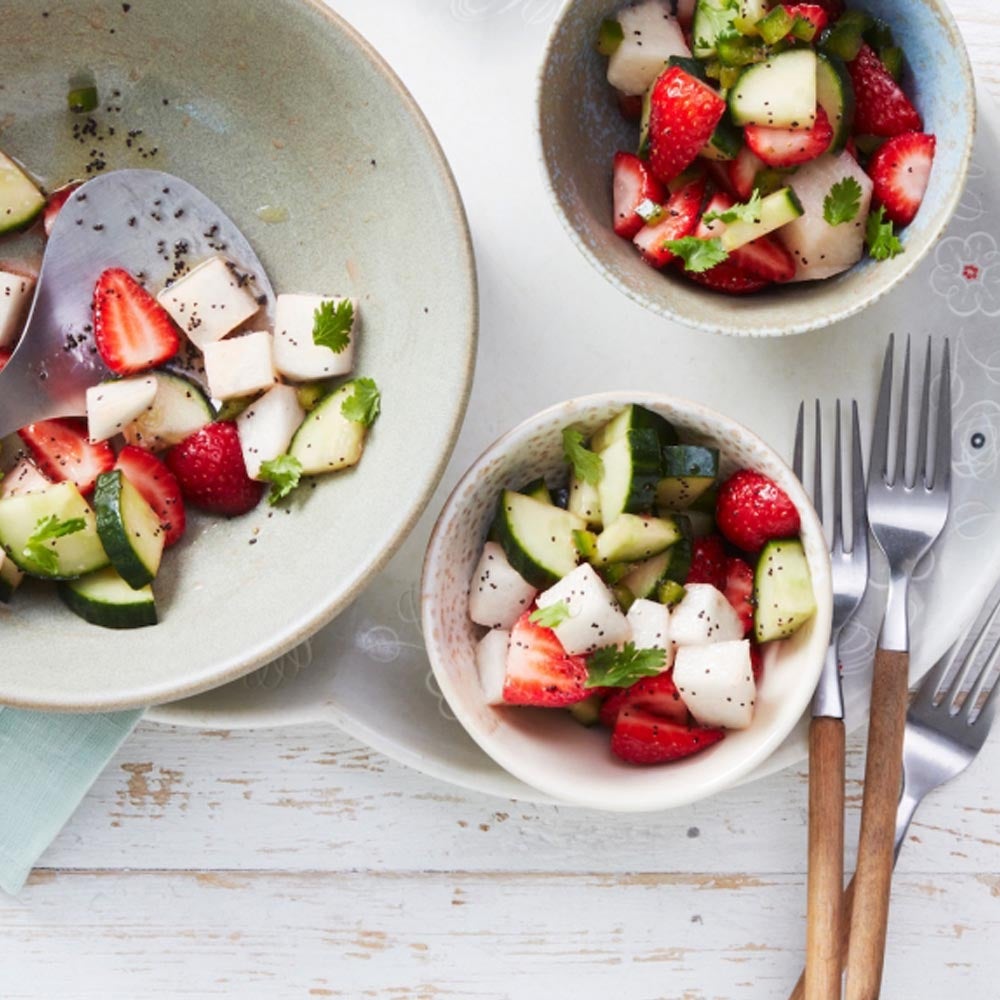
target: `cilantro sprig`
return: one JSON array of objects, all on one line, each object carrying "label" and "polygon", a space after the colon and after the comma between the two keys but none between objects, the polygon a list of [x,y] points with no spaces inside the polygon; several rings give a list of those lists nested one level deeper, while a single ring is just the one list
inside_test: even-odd
[{"label": "cilantro sprig", "polygon": [[351,299],[343,299],[338,302],[331,300],[325,300],[315,309],[312,335],[315,345],[327,347],[335,353],[340,353],[346,349],[350,343],[350,336],[354,322],[354,307]]},{"label": "cilantro sprig", "polygon": [[565,459],[571,466],[576,478],[595,486],[599,483],[603,475],[604,469],[602,460],[599,455],[588,449],[584,443],[584,434],[576,427],[567,427],[562,430],[562,440]]},{"label": "cilantro sprig", "polygon": [[347,419],[370,427],[381,412],[381,397],[380,392],[374,380],[370,378],[357,378],[351,383],[354,388],[352,395],[346,398],[341,406],[341,412]]},{"label": "cilantro sprig", "polygon": [[760,222],[762,200],[760,191],[755,188],[748,202],[736,204],[727,209],[720,212],[715,211],[707,212],[703,217],[703,223],[708,224],[717,220],[725,224],[736,222],[756,223]]},{"label": "cilantro sprig", "polygon": [[728,255],[718,238],[706,239],[689,236],[681,239],[665,241],[664,247],[682,260],[685,270],[697,273],[706,271],[728,259]]},{"label": "cilantro sprig", "polygon": [[302,466],[300,460],[289,454],[281,454],[273,459],[263,462],[260,467],[259,474],[260,478],[270,483],[272,487],[267,500],[271,506],[275,505],[293,492],[300,484],[302,473]]},{"label": "cilantro sprig", "polygon": [[871,257],[879,262],[890,259],[904,252],[904,247],[894,231],[893,223],[884,219],[885,206],[880,206],[877,210],[869,214],[866,227],[866,243]]},{"label": "cilantro sprig", "polygon": [[558,627],[571,617],[571,612],[568,604],[565,600],[561,600],[545,607],[539,607],[529,615],[529,621],[540,626],[553,629]]},{"label": "cilantro sprig", "polygon": [[644,677],[654,676],[662,672],[666,659],[665,651],[657,648],[637,649],[633,643],[628,642],[620,650],[616,647],[607,647],[597,650],[588,658],[588,677],[585,686],[589,688],[606,686],[617,687],[627,687]]},{"label": "cilantro sprig", "polygon": [[854,220],[858,214],[863,193],[860,185],[855,178],[847,176],[833,184],[824,200],[823,207],[824,219],[830,226],[837,226]]},{"label": "cilantro sprig", "polygon": [[53,514],[38,521],[34,530],[27,540],[23,550],[23,556],[34,564],[44,573],[53,574],[57,572],[59,565],[57,553],[50,543],[58,539],[78,532],[85,529],[86,523],[82,516],[60,521],[57,515]]}]

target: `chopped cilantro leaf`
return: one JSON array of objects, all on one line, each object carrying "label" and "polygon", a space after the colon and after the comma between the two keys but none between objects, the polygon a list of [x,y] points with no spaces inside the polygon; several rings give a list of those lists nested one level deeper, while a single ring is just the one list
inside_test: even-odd
[{"label": "chopped cilantro leaf", "polygon": [[281,454],[273,459],[263,462],[260,467],[259,478],[271,483],[272,487],[267,500],[271,505],[275,505],[290,494],[299,486],[302,474],[302,466],[299,460],[290,454]]},{"label": "chopped cilantro leaf", "polygon": [[662,671],[666,661],[666,654],[664,650],[656,648],[636,649],[634,643],[628,642],[620,650],[616,647],[606,647],[598,650],[589,657],[587,687],[627,687],[644,677],[655,676]]},{"label": "chopped cilantro leaf", "polygon": [[845,177],[833,184],[824,200],[823,207],[825,221],[833,227],[854,220],[859,212],[863,190],[857,180],[852,177]]},{"label": "chopped cilantro leaf", "polygon": [[584,435],[580,430],[574,427],[567,427],[562,430],[562,438],[564,457],[571,466],[576,478],[595,486],[599,483],[603,475],[603,463],[599,455],[589,450],[584,444]]},{"label": "chopped cilantro leaf", "polygon": [[529,616],[529,621],[546,628],[556,628],[571,617],[570,609],[566,601],[562,600],[543,608],[539,607]]},{"label": "chopped cilantro leaf", "polygon": [[56,572],[59,566],[57,553],[49,543],[59,538],[84,530],[87,524],[83,518],[72,518],[61,522],[56,515],[53,514],[38,521],[34,530],[27,540],[22,554],[43,572],[51,574]]},{"label": "chopped cilantro leaf", "polygon": [[704,215],[703,221],[707,224],[717,220],[723,223],[728,224],[735,222],[760,223],[761,204],[762,200],[759,190],[754,189],[750,199],[746,203],[737,204],[721,212],[709,212]]},{"label": "chopped cilantro leaf", "polygon": [[706,271],[726,260],[729,255],[723,248],[720,240],[716,238],[706,240],[701,238],[688,236],[681,239],[665,241],[664,247],[682,260],[686,270],[697,273]]},{"label": "chopped cilantro leaf", "polygon": [[870,213],[867,221],[866,232],[866,242],[868,246],[870,256],[877,261],[883,261],[894,257],[904,252],[904,248],[894,232],[893,223],[884,219],[884,206],[880,206],[877,211]]},{"label": "chopped cilantro leaf", "polygon": [[336,303],[332,300],[324,300],[314,312],[313,340],[316,345],[327,347],[335,353],[339,353],[346,349],[350,342],[350,336],[354,321],[354,307],[350,299],[343,299]]},{"label": "chopped cilantro leaf", "polygon": [[341,412],[347,419],[370,427],[379,415],[381,407],[381,400],[380,393],[374,380],[369,378],[358,378],[351,383],[354,387],[354,393],[342,402]]}]

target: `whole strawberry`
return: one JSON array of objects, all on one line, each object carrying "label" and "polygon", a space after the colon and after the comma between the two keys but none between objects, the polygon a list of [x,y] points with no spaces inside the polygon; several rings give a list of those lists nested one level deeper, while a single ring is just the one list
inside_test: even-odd
[{"label": "whole strawberry", "polygon": [[209,512],[226,516],[236,516],[246,513],[257,505],[265,488],[263,483],[252,480],[247,474],[235,422],[227,421],[205,425],[166,452],[166,463],[178,481],[185,500],[190,504]]},{"label": "whole strawberry", "polygon": [[744,469],[736,472],[720,487],[716,509],[716,522],[719,529],[728,541],[746,552],[758,552],[768,540],[796,536],[800,528],[800,517],[790,498],[772,480],[756,471]]},{"label": "whole strawberry", "polygon": [[722,538],[716,534],[693,539],[692,548],[692,561],[684,584],[709,584],[724,592],[726,586],[728,558]]}]

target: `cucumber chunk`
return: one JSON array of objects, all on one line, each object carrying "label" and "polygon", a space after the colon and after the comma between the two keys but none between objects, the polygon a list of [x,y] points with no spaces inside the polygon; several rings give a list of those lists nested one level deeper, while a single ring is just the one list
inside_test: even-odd
[{"label": "cucumber chunk", "polygon": [[716,482],[719,470],[719,452],[715,449],[697,446],[675,445],[662,449],[664,477],[657,486],[656,506],[671,510],[682,510],[690,506]]},{"label": "cucumber chunk", "polygon": [[598,486],[601,514],[605,527],[624,512],[637,513],[651,510],[655,500],[656,486],[662,474],[661,445],[657,434],[649,429],[636,428],[627,431],[624,437],[614,441],[599,453],[603,463],[603,474]]},{"label": "cucumber chunk", "polygon": [[601,528],[602,524],[600,497],[598,487],[575,476],[571,476],[568,498],[568,507],[569,511],[583,518],[589,527]]},{"label": "cucumber chunk", "polygon": [[759,35],[758,24],[768,13],[768,0],[739,0],[737,14],[734,20],[734,25],[738,31],[745,35]]},{"label": "cucumber chunk", "polygon": [[[107,565],[108,558],[100,542],[94,513],[72,482],[60,482],[36,492],[9,496],[0,501],[0,544],[17,567],[29,575],[49,579],[66,579],[78,577]],[[29,549],[28,542],[43,523],[52,518],[59,522],[81,519],[84,523],[82,530],[44,541],[44,547],[54,552],[55,560],[51,564],[39,562]]]},{"label": "cucumber chunk", "polygon": [[754,635],[759,643],[789,637],[815,614],[816,606],[808,564],[800,541],[793,539],[769,542],[760,553],[754,576]]},{"label": "cucumber chunk", "polygon": [[700,151],[699,156],[706,159],[717,161],[727,161],[735,159],[743,145],[743,137],[742,130],[733,123],[727,109],[706,146]]},{"label": "cucumber chunk", "polygon": [[164,546],[164,534],[159,518],[139,492],[118,469],[98,476],[94,494],[97,529],[103,547],[115,570],[133,589],[140,589],[152,581],[158,572]]},{"label": "cucumber chunk", "polygon": [[544,478],[539,477],[526,484],[517,491],[523,495],[531,497],[541,502],[548,504],[552,504],[552,496]]},{"label": "cucumber chunk", "polygon": [[833,130],[833,137],[828,152],[836,154],[844,149],[853,127],[856,105],[854,89],[850,76],[842,60],[832,55],[819,53],[817,59],[817,102],[827,115]]},{"label": "cucumber chunk", "polygon": [[0,151],[0,234],[14,231],[25,228],[35,221],[45,206],[45,198],[34,184],[13,160]]},{"label": "cucumber chunk", "polygon": [[734,22],[740,11],[725,0],[697,0],[691,31],[693,54],[700,59],[707,59],[715,54],[719,37],[726,35],[733,30]]},{"label": "cucumber chunk", "polygon": [[786,186],[761,200],[759,210],[753,220],[749,221],[738,220],[728,224],[721,236],[721,242],[724,249],[731,252],[793,221],[803,215],[803,207],[793,189]]},{"label": "cucumber chunk", "polygon": [[583,519],[570,512],[509,490],[502,492],[494,524],[496,536],[513,568],[526,580],[537,588],[545,588],[557,582],[575,569],[579,561],[579,555],[573,533],[587,530]]},{"label": "cucumber chunk", "polygon": [[24,575],[2,549],[0,549],[0,603],[10,603],[14,593],[22,581]]},{"label": "cucumber chunk", "polygon": [[594,434],[590,442],[591,449],[596,452],[600,452],[616,441],[624,438],[630,430],[649,430],[655,433],[660,440],[661,445],[665,446],[678,443],[679,439],[677,432],[667,419],[657,413],[637,404],[631,404]]},{"label": "cucumber chunk", "polygon": [[670,549],[639,563],[631,569],[621,582],[636,599],[645,599],[654,594],[661,581],[665,578],[667,567],[671,560]]},{"label": "cucumber chunk", "polygon": [[167,371],[157,371],[143,377],[155,378],[156,391],[151,404],[134,420],[125,426],[122,431],[127,443],[141,446],[154,451],[165,449],[179,442],[215,419],[215,412],[206,395],[194,382],[182,376]]},{"label": "cucumber chunk", "polygon": [[348,419],[342,412],[343,403],[354,394],[355,388],[354,382],[348,382],[334,391],[309,412],[292,438],[288,452],[302,464],[302,474],[311,475],[337,471],[357,464],[363,451],[367,428],[365,424]]},{"label": "cucumber chunk", "polygon": [[746,68],[729,94],[729,106],[733,122],[737,125],[753,125],[781,128],[811,128],[815,124],[817,97],[817,59],[814,50],[804,48],[785,51]]},{"label": "cucumber chunk", "polygon": [[599,720],[601,706],[603,699],[600,694],[594,694],[570,706],[568,710],[573,719],[584,727],[593,727]]},{"label": "cucumber chunk", "polygon": [[157,617],[153,593],[148,585],[135,590],[109,566],[75,580],[59,584],[59,594],[63,601],[73,612],[90,623],[109,628],[132,628],[155,625]]},{"label": "cucumber chunk", "polygon": [[681,533],[676,521],[671,518],[660,518],[623,513],[602,531],[597,540],[597,556],[600,563],[628,562],[647,559],[667,549],[681,538]]},{"label": "cucumber chunk", "polygon": [[674,580],[665,580],[658,586],[656,594],[656,600],[661,603],[671,608],[677,605],[684,599],[686,592],[685,587],[681,584]]}]

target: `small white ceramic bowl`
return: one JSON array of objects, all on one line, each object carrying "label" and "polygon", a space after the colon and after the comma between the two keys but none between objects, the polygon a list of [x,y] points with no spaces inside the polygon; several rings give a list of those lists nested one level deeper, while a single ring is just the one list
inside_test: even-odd
[{"label": "small white ceramic bowl", "polygon": [[[770,447],[740,424],[699,404],[658,394],[619,392],[580,398],[554,406],[526,420],[491,446],[471,467],[450,496],[438,520],[425,559],[422,583],[422,617],[425,641],[436,679],[456,717],[485,752],[517,778],[564,802],[612,811],[649,811],[676,806],[712,795],[734,784],[760,764],[783,742],[807,707],[820,673],[829,637],[832,603],[829,558],[822,528],[804,490],[790,469]],[[663,415],[675,425],[684,440],[719,448],[723,476],[741,467],[755,468],[773,479],[790,497],[801,514],[801,532],[818,605],[814,618],[789,640],[768,646],[753,726],[744,731],[728,733],[725,740],[700,754],[675,763],[651,767],[633,767],[612,756],[608,729],[584,729],[564,711],[490,706],[485,702],[476,670],[475,647],[484,630],[470,621],[467,606],[470,582],[502,489],[545,475],[553,486],[566,480],[560,431],[571,424],[592,432],[630,403],[638,403]]]},{"label": "small white ceramic bowl", "polygon": [[607,60],[595,51],[594,43],[601,20],[626,4],[627,0],[567,0],[553,27],[540,73],[537,112],[543,174],[556,212],[576,246],[605,278],[644,307],[693,327],[736,336],[782,336],[821,328],[853,315],[874,302],[909,275],[937,240],[952,215],[964,188],[976,124],[975,84],[964,43],[945,0],[881,0],[873,4],[850,0],[848,7],[864,7],[888,22],[908,58],[904,86],[923,117],[925,130],[937,136],[935,162],[924,202],[915,220],[901,232],[905,253],[887,262],[865,259],[849,271],[824,281],[783,285],[748,296],[733,297],[704,289],[668,268],[658,272],[644,263],[633,244],[615,235],[612,228],[611,165],[614,151],[636,147],[637,124],[624,121],[606,77]]}]

